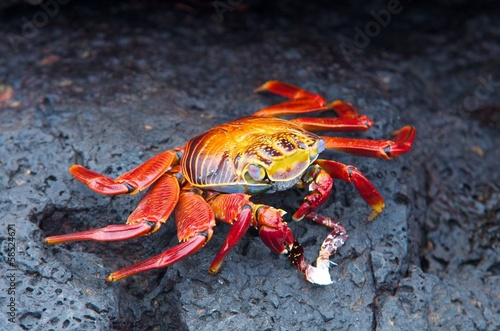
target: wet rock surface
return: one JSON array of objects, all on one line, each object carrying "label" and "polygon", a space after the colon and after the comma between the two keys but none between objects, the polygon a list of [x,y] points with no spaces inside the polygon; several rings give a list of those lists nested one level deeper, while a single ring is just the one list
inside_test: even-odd
[{"label": "wet rock surface", "polygon": [[[500,87],[500,11],[493,1],[424,3],[402,2],[393,8],[383,1],[332,4],[326,1],[273,4],[262,2],[207,2],[197,1],[160,3],[114,2],[105,7],[94,3],[60,2],[50,7],[13,6],[0,10],[0,85],[12,87],[13,96],[0,98],[0,196],[1,330],[394,330],[496,330],[500,328],[500,187],[500,123],[499,119]],[[172,220],[152,236],[116,243],[81,242],[49,247],[42,243],[46,236],[123,223],[141,196],[99,196],[69,176],[68,167],[76,162],[112,177],[134,167],[160,151],[183,145],[188,139],[220,123],[252,113],[265,106],[281,101],[279,97],[253,94],[252,90],[268,79],[280,79],[326,96],[328,100],[344,99],[377,122],[367,133],[347,135],[378,139],[409,123],[419,129],[413,152],[390,162],[326,152],[324,157],[355,165],[372,181],[386,200],[386,210],[372,223],[365,222],[370,211],[352,186],[337,181],[331,198],[320,210],[344,223],[350,238],[331,260],[339,264],[330,271],[335,283],[325,287],[309,285],[284,257],[271,253],[251,230],[227,258],[219,275],[209,275],[207,269],[230,228],[220,223],[210,243],[198,253],[166,269],[141,274],[110,285],[102,280],[111,272],[150,257],[178,243]],[[306,250],[308,261],[313,261],[328,230],[309,221],[293,223],[286,219]],[[287,210],[289,218],[306,192],[297,189],[253,199]],[[15,301],[15,323],[9,322],[10,301]],[[356,34],[368,26],[369,42]],[[382,20],[377,31],[372,10]],[[15,261],[10,259],[11,243],[15,243]],[[395,11],[384,19],[382,9]],[[31,32],[25,22],[35,24]]]}]

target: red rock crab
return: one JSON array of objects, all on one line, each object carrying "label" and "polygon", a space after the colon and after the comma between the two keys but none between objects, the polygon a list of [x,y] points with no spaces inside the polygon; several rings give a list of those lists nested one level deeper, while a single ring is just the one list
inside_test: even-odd
[{"label": "red rock crab", "polygon": [[[372,209],[369,220],[373,220],[384,208],[384,199],[356,167],[331,160],[318,159],[319,154],[327,148],[359,156],[389,159],[410,151],[417,130],[407,125],[394,133],[394,140],[374,140],[320,136],[312,132],[319,131],[365,131],[373,125],[373,121],[357,112],[350,103],[337,100],[328,104],[321,96],[279,81],[268,81],[256,91],[268,91],[291,99],[285,102],[265,108],[252,115],[220,125],[189,140],[184,146],[160,153],[137,167],[113,179],[78,165],[70,167],[71,174],[95,192],[103,194],[134,194],[150,188],[125,224],[109,225],[104,228],[47,237],[45,242],[52,244],[83,240],[110,241],[124,240],[155,233],[174,211],[179,244],[158,255],[139,263],[112,273],[105,279],[112,282],[146,270],[166,267],[196,252],[211,239],[216,221],[225,222],[232,225],[224,244],[209,267],[211,273],[217,273],[226,255],[241,239],[249,227],[257,228],[263,242],[273,251],[287,255],[291,262],[310,282],[323,285],[330,284],[329,259],[344,243],[347,238],[346,230],[339,222],[316,213],[316,209],[327,201],[335,178],[351,183]],[[292,217],[296,221],[307,218],[331,228],[331,232],[323,242],[315,266],[306,263],[303,249],[282,217],[285,211],[263,204],[254,204],[250,199],[253,194],[283,191],[295,186],[302,187],[308,186],[310,192]],[[339,116],[324,118],[302,117],[286,120],[275,117],[281,115],[301,115],[312,111],[334,111]]]}]

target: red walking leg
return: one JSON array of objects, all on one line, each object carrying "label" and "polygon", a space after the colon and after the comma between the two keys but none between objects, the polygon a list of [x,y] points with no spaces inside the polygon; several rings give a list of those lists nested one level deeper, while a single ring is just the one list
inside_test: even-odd
[{"label": "red walking leg", "polygon": [[375,140],[351,138],[330,137],[322,136],[325,142],[325,148],[344,152],[352,155],[388,159],[399,156],[411,150],[416,133],[415,127],[411,126],[406,126],[392,133],[396,137],[392,140]]},{"label": "red walking leg", "polygon": [[166,174],[159,178],[144,196],[135,210],[129,217],[126,224],[117,224],[98,229],[94,229],[76,233],[52,236],[45,239],[45,243],[51,245],[75,241],[84,241],[88,240],[103,241],[116,241],[129,239],[150,234],[156,231],[160,228],[161,224],[165,223],[177,203],[179,195],[179,186],[177,178],[172,174]]},{"label": "red walking leg", "polygon": [[303,118],[291,119],[290,121],[300,125],[303,129],[310,131],[334,131],[338,132],[349,131],[367,131],[374,123],[370,118],[364,115],[360,115],[352,105],[352,104],[338,100],[336,100],[326,106],[336,112],[339,117],[333,118]]},{"label": "red walking leg", "polygon": [[324,240],[321,246],[318,257],[316,261],[316,267],[321,268],[328,268],[332,262],[329,260],[331,256],[335,254],[341,246],[343,246],[348,236],[344,227],[341,223],[328,217],[312,212],[307,215],[306,218],[310,219],[319,224],[325,225],[333,230],[330,233]]},{"label": "red walking leg", "polygon": [[106,279],[106,281],[116,281],[137,273],[149,270],[167,267],[188,256],[196,252],[206,244],[212,236],[215,224],[215,220],[213,210],[200,195],[201,191],[189,187],[183,189],[179,197],[179,201],[175,209],[175,217],[177,228],[178,238],[181,243],[154,257],[139,263],[112,273]]},{"label": "red walking leg", "polygon": [[204,234],[199,234],[158,255],[139,263],[112,273],[104,280],[107,282],[114,282],[135,274],[146,271],[166,267],[173,264],[186,257],[194,253],[204,246],[208,240]]},{"label": "red walking leg", "polygon": [[213,198],[209,198],[209,203],[216,215],[216,219],[233,225],[232,226],[226,239],[218,254],[213,261],[209,269],[210,273],[215,273],[219,271],[221,264],[228,253],[242,238],[251,225],[258,229],[262,241],[272,250],[281,254],[286,253],[294,241],[293,236],[290,230],[282,220],[282,216],[285,212],[279,209],[264,205],[256,205],[249,201],[250,196],[245,194],[221,194]]},{"label": "red walking leg", "polygon": [[310,282],[322,285],[327,285],[332,283],[329,272],[329,268],[331,264],[336,264],[329,260],[330,256],[334,255],[341,246],[345,243],[347,236],[345,229],[342,224],[330,218],[311,212],[306,217],[318,223],[333,229],[330,234],[326,237],[321,246],[315,267],[305,262],[304,250],[300,243],[295,241],[287,256],[295,267],[303,272],[305,276]]},{"label": "red walking leg", "polygon": [[120,194],[135,194],[147,188],[169,169],[173,165],[177,164],[178,158],[175,151],[168,151],[158,154],[137,167],[121,175],[115,179],[110,178],[79,165],[74,165],[68,170],[75,178],[84,183],[92,190],[98,193],[111,195]]},{"label": "red walking leg", "polygon": [[267,91],[291,99],[290,101],[270,106],[260,110],[253,115],[255,116],[269,116],[290,115],[318,111],[327,110],[326,101],[321,95],[311,93],[293,85],[277,81],[269,81],[264,84],[255,90],[255,92]]},{"label": "red walking leg", "polygon": [[216,218],[218,220],[232,225],[226,238],[221,248],[209,267],[209,272],[213,274],[219,272],[222,263],[225,258],[231,249],[240,242],[244,235],[252,224],[254,217],[254,204],[249,201],[250,196],[245,194],[220,194],[209,200],[209,204],[213,210]]},{"label": "red walking leg", "polygon": [[385,204],[383,198],[370,181],[364,177],[364,176],[356,167],[340,163],[335,161],[319,159],[314,162],[318,165],[332,177],[338,179],[354,184],[354,186],[366,203],[372,207],[372,211],[368,219],[370,221],[377,217],[384,208]]},{"label": "red walking leg", "polygon": [[327,104],[325,99],[321,96],[302,89],[296,86],[278,81],[269,81],[264,84],[255,90],[256,92],[267,91],[291,99],[290,101],[267,107],[255,113],[254,116],[273,116],[302,114],[317,111],[334,110],[337,114],[339,118],[303,118],[291,119],[290,121],[298,124],[306,130],[311,131],[365,131],[373,125],[373,121],[366,116],[359,114],[350,103],[337,100]]}]

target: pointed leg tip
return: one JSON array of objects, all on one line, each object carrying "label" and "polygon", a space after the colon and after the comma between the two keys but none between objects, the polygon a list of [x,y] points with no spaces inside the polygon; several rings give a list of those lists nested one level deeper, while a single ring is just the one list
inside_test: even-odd
[{"label": "pointed leg tip", "polygon": [[116,271],[109,274],[104,280],[107,284],[113,283],[128,277],[136,273],[136,272],[131,273],[123,272],[125,270],[123,269]]},{"label": "pointed leg tip", "polygon": [[208,272],[212,275],[214,275],[218,274],[221,268],[222,263],[222,259],[221,261],[213,263],[209,266]]},{"label": "pointed leg tip", "polygon": [[385,203],[381,196],[379,197],[378,201],[371,201],[369,204],[372,209],[367,221],[370,222],[377,218],[382,212],[385,208]]},{"label": "pointed leg tip", "polygon": [[379,216],[383,209],[383,207],[380,209],[373,209],[370,214],[367,220],[369,222],[371,222]]},{"label": "pointed leg tip", "polygon": [[117,279],[114,278],[113,273],[111,274],[106,278],[105,279],[104,281],[107,283],[111,283],[116,281]]},{"label": "pointed leg tip", "polygon": [[265,82],[265,83],[259,86],[254,90],[252,90],[256,93],[263,92],[263,91],[267,91],[267,90],[269,86],[269,82]]},{"label": "pointed leg tip", "polygon": [[72,241],[76,241],[65,237],[66,235],[59,235],[55,236],[51,236],[44,239],[44,243],[50,246],[53,246],[58,244],[67,243]]},{"label": "pointed leg tip", "polygon": [[404,137],[407,139],[410,139],[415,136],[416,132],[416,127],[408,125],[405,126],[392,132],[391,131],[391,136],[397,136],[404,133]]},{"label": "pointed leg tip", "polygon": [[80,178],[86,178],[86,177],[98,175],[98,174],[88,169],[83,166],[77,164],[73,164],[75,165],[70,166],[68,170],[71,175],[80,180]]}]

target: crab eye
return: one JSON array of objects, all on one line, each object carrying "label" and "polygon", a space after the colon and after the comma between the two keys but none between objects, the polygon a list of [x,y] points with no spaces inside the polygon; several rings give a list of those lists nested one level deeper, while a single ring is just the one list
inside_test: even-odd
[{"label": "crab eye", "polygon": [[264,169],[258,165],[250,164],[248,167],[247,172],[250,177],[254,180],[261,180],[265,177],[266,173]]},{"label": "crab eye", "polygon": [[326,144],[324,140],[323,139],[319,139],[321,140],[318,140],[317,149],[318,154],[324,151],[325,149]]},{"label": "crab eye", "polygon": [[314,146],[312,146],[311,151],[309,155],[310,160],[313,161],[314,161],[321,152],[325,150],[325,142],[323,139],[319,139],[316,144],[316,148],[314,151]]}]

